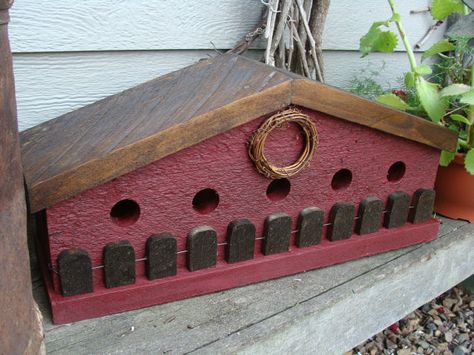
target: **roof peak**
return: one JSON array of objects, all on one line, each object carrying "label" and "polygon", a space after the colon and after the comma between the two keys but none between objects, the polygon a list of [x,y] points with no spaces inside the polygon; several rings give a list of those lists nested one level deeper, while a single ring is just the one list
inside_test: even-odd
[{"label": "roof peak", "polygon": [[392,109],[286,71],[269,66],[244,57],[232,54],[201,61],[193,65],[139,85],[39,125],[20,134],[25,176],[32,213],[37,211],[148,164],[261,116],[281,109],[293,104],[329,114],[333,116],[438,148],[449,150],[455,147],[455,136],[448,130],[416,117]]}]

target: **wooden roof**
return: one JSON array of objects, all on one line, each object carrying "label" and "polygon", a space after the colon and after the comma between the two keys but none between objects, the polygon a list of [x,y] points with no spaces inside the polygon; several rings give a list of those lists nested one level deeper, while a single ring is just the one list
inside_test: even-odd
[{"label": "wooden roof", "polygon": [[24,131],[20,135],[23,164],[31,211],[35,212],[190,146],[268,113],[281,109],[291,104],[298,105],[437,148],[453,151],[456,146],[456,135],[449,130],[417,117],[400,112],[342,91],[279,69],[237,55],[222,55],[196,64],[124,91]]}]

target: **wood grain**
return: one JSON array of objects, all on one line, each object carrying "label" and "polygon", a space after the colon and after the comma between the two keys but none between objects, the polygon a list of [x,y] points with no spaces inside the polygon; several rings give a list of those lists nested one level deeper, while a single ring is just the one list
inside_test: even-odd
[{"label": "wood grain", "polygon": [[391,250],[401,248],[435,239],[439,229],[439,221],[433,220],[420,224],[410,224],[398,229],[384,230],[378,233],[370,234],[363,238],[356,238],[332,243],[330,248],[297,248],[285,253],[277,254],[251,262],[235,263],[227,268],[212,268],[192,273],[186,278],[161,279],[154,282],[148,282],[142,278],[138,278],[136,284],[121,288],[117,288],[112,292],[95,292],[86,297],[63,297],[54,292],[50,283],[46,284],[51,302],[54,323],[61,324],[145,307],[228,289],[313,269]]},{"label": "wood grain", "polygon": [[[49,235],[48,239],[50,262],[54,266],[58,254],[64,249],[75,247],[88,251],[94,267],[102,265],[103,248],[107,243],[121,239],[130,240],[138,260],[146,256],[146,242],[150,235],[166,232],[176,236],[178,253],[176,278],[189,276],[186,264],[186,236],[196,226],[210,225],[216,232],[218,245],[217,267],[229,267],[224,255],[229,222],[239,218],[248,218],[255,227],[256,240],[253,260],[271,257],[262,255],[262,241],[264,221],[269,216],[277,212],[283,212],[292,217],[292,231],[296,231],[299,213],[307,207],[318,206],[323,212],[327,224],[330,208],[338,201],[345,201],[356,206],[367,196],[376,196],[385,201],[391,193],[398,190],[405,191],[411,195],[422,186],[433,187],[440,153],[436,149],[408,140],[400,145],[400,138],[310,110],[301,108],[302,112],[313,120],[320,134],[318,149],[311,164],[299,174],[289,178],[291,189],[284,199],[277,200],[269,198],[266,193],[271,181],[257,172],[248,156],[246,143],[256,129],[269,115],[263,116],[133,171],[57,204],[46,210]],[[111,208],[124,199],[134,200],[140,207],[140,215],[134,224],[124,226],[116,224],[111,217]],[[198,192],[208,188],[214,190],[219,196],[219,202],[216,208],[207,214],[202,214],[193,207],[193,200]],[[275,156],[292,157],[299,147],[291,143],[283,144],[278,140],[268,140],[266,148]],[[341,169],[347,169],[353,172],[352,183],[344,189],[332,190],[331,183],[334,175]],[[387,172],[392,164],[402,160],[406,167],[406,172],[402,179],[396,182],[387,180]],[[94,289],[99,292],[103,291],[102,269],[94,269]],[[146,276],[146,262],[136,262],[137,276]],[[326,238],[326,227],[316,248],[324,248],[331,244]],[[291,233],[290,249],[294,248],[298,233]],[[334,141],[339,143],[340,149],[334,149]],[[80,239],[76,236],[90,236]],[[293,132],[289,127],[288,134]]]},{"label": "wood grain", "polygon": [[37,353],[42,342],[42,329],[40,321],[36,315],[32,293],[29,259],[26,232],[26,207],[21,162],[17,121],[14,80],[11,54],[7,29],[9,18],[8,10],[13,2],[9,0],[0,0],[0,174],[2,181],[0,185],[0,258],[1,262],[0,275],[0,354],[33,354]]},{"label": "wood grain", "polygon": [[[181,50],[179,51],[132,51],[56,53],[46,53],[18,54],[13,56],[17,93],[18,115],[20,131],[24,130],[99,100],[160,76],[192,64],[203,58],[213,57],[217,55],[213,50]],[[384,53],[375,53],[365,58],[360,58],[360,53],[353,51],[325,51],[323,54],[325,62],[325,79],[328,84],[341,88],[351,88],[350,81],[356,76],[366,77],[368,67],[380,73],[374,79],[386,88],[398,86],[397,80],[409,69],[409,64],[404,53],[399,52],[388,55]],[[245,55],[255,59],[261,58],[262,50],[252,50]],[[418,61],[421,56],[417,54]]]},{"label": "wood grain", "polygon": [[455,146],[455,133],[421,119],[380,105],[318,83],[302,79],[298,76],[243,57],[227,55],[207,60],[135,87],[30,129],[21,133],[22,155],[32,211],[35,212],[169,155],[266,114],[283,108],[291,103],[313,109],[340,118],[435,147],[449,150]]},{"label": "wood grain", "polygon": [[[48,354],[54,355],[67,353],[81,355],[114,353],[118,352],[133,353],[138,348],[145,353],[160,353],[167,352],[179,354],[190,353],[199,349],[200,353],[209,353],[249,351],[254,353],[259,350],[257,345],[264,343],[276,352],[282,351],[281,344],[285,345],[285,352],[295,352],[294,343],[303,344],[301,351],[314,352],[315,347],[331,349],[326,352],[340,354],[363,341],[383,328],[392,324],[420,305],[430,300],[471,275],[474,268],[474,255],[466,255],[465,250],[474,250],[474,226],[463,222],[441,218],[441,230],[434,242],[385,253],[375,256],[261,283],[256,286],[243,287],[111,316],[106,319],[99,318],[66,326],[52,324],[48,303],[43,286],[38,277],[34,278],[34,292],[43,312]],[[317,322],[319,326],[303,324],[308,312],[312,312],[309,318]],[[363,319],[367,320],[363,327],[352,327]],[[387,314],[387,301],[396,312]],[[421,289],[412,285],[421,282],[427,286]],[[334,318],[335,311],[345,318]],[[135,326],[135,331],[129,332],[131,326]],[[248,349],[249,344],[254,344],[252,350]],[[452,260],[464,260],[460,264]],[[355,314],[346,309],[357,310]],[[424,271],[420,276],[421,267]]]},{"label": "wood grain", "polygon": [[[217,3],[211,0],[195,1],[191,0],[155,1],[136,0],[132,2],[108,0],[82,1],[68,0],[23,0],[15,4],[12,13],[12,44],[14,52],[30,53],[37,52],[100,51],[167,49],[213,49],[213,45],[220,49],[232,48],[244,34],[249,32],[258,21],[261,12],[262,2],[253,0],[221,0]],[[349,50],[358,50],[359,38],[366,33],[373,21],[387,20],[391,15],[388,3],[378,0],[367,0],[355,6],[351,0],[339,0],[331,2],[323,39],[324,49]],[[413,0],[399,2],[398,7],[410,40],[413,44],[422,37],[433,22],[428,13],[413,15],[408,14],[410,10],[427,7],[425,0]],[[444,30],[440,28],[428,41],[426,48],[441,38]],[[398,42],[397,50],[404,50],[401,41]]]},{"label": "wood grain", "polygon": [[360,124],[401,137],[419,142],[436,148],[451,151],[456,150],[457,138],[455,133],[441,126],[415,116],[398,111],[329,86],[326,86],[314,81],[304,80],[297,80],[292,83],[292,103],[330,114],[348,121]]}]

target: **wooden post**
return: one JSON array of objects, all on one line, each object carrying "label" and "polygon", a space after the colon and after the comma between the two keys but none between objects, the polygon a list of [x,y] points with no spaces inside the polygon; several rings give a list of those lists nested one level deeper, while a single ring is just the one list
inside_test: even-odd
[{"label": "wooden post", "polygon": [[9,44],[7,26],[9,19],[8,11],[13,2],[12,0],[0,0],[0,174],[2,181],[0,185],[0,320],[0,354],[36,354],[42,352],[42,331],[37,309],[33,301],[26,231],[26,206],[20,155],[17,121],[15,93],[11,52]]}]

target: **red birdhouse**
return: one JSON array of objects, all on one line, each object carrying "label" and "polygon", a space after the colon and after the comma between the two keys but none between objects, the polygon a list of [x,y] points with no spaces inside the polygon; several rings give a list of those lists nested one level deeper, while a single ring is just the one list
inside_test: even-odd
[{"label": "red birdhouse", "polygon": [[21,133],[23,161],[30,208],[36,215],[45,276],[54,322],[63,323],[158,304],[296,273],[430,240],[437,236],[438,221],[432,218],[434,195],[433,187],[440,149],[455,150],[456,138],[452,132],[430,122],[278,69],[239,56],[224,55],[164,76],[99,101]]}]

